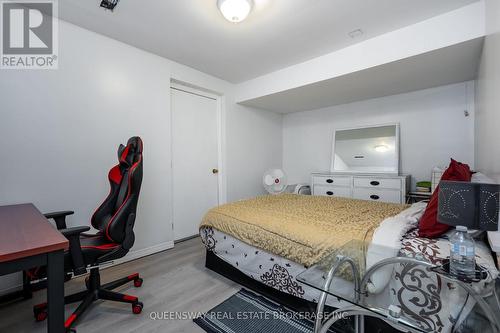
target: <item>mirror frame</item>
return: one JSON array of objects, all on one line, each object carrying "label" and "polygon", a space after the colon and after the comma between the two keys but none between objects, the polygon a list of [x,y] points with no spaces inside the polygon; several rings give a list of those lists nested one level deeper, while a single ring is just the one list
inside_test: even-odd
[{"label": "mirror frame", "polygon": [[[334,129],[333,135],[331,156],[330,171],[332,173],[362,174],[376,174],[399,175],[400,173],[400,127],[399,123],[388,123],[384,124],[380,124],[363,126],[358,127],[342,128]],[[337,131],[353,130],[379,127],[383,127],[386,126],[396,126],[396,135],[395,144],[397,165],[395,171],[388,172],[386,171],[364,171],[348,170],[344,170],[340,171],[334,170],[335,150],[335,143],[336,135]]]}]

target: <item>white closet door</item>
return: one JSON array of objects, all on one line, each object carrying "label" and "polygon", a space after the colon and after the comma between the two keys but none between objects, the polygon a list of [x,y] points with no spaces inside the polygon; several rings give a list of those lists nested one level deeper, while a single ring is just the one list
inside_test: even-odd
[{"label": "white closet door", "polygon": [[217,100],[172,88],[171,89],[172,130],[173,184],[173,222],[175,240],[180,240],[198,234],[198,227],[204,214],[211,208],[218,205],[218,150],[217,127]]}]

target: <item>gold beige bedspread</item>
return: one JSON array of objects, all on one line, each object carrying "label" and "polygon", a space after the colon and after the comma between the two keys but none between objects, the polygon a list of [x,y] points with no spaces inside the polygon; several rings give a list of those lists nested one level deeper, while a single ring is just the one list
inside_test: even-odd
[{"label": "gold beige bedspread", "polygon": [[307,266],[314,264],[324,256],[352,239],[356,239],[370,241],[374,230],[384,219],[396,215],[408,207],[408,205],[385,203],[343,198],[287,194],[268,195],[223,205],[212,209],[204,216],[200,228],[211,227],[234,237],[246,243]]}]

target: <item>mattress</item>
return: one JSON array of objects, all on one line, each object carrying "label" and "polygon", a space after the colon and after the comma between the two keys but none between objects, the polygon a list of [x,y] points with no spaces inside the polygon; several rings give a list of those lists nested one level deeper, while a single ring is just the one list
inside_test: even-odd
[{"label": "mattress", "polygon": [[316,262],[329,253],[352,239],[365,240],[371,240],[373,230],[379,226],[385,219],[397,215],[407,208],[407,205],[377,202],[334,197],[312,196],[289,194],[261,196],[253,199],[239,201],[213,208],[206,214],[200,227],[211,227],[243,241],[248,244],[308,266]]}]

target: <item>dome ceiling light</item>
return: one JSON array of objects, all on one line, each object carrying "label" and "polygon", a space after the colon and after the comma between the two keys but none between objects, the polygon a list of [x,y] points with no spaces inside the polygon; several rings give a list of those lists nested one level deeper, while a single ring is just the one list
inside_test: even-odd
[{"label": "dome ceiling light", "polygon": [[237,23],[241,22],[246,19],[250,12],[252,8],[252,0],[218,0],[217,3],[219,9],[225,18],[229,21],[233,23]]},{"label": "dome ceiling light", "polygon": [[374,147],[375,151],[382,153],[386,153],[385,152],[389,151],[389,147],[387,145],[383,144],[379,145],[378,145]]}]

